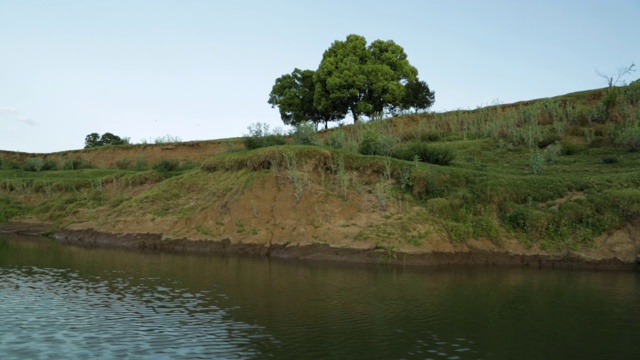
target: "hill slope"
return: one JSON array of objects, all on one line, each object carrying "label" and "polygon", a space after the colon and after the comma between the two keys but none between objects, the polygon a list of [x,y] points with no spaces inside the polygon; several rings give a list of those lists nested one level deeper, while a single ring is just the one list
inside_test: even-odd
[{"label": "hill slope", "polygon": [[[640,111],[640,83],[625,87],[590,91],[551,98],[449,113],[410,115],[322,132],[317,146],[284,145],[243,151],[240,139],[194,143],[109,147],[50,154],[0,153],[2,164],[0,187],[0,221],[50,222],[59,229],[118,234],[158,234],[151,243],[167,244],[178,239],[203,240],[229,248],[275,250],[290,249],[289,256],[313,256],[314,251],[300,252],[305,246],[330,258],[328,249],[342,249],[351,259],[405,262],[424,254],[422,263],[461,261],[448,257],[437,261],[428,254],[485,254],[469,261],[518,263],[528,259],[576,259],[633,264],[640,251]],[[353,249],[369,253],[365,257],[354,255]],[[489,254],[504,254],[503,261]]]}]

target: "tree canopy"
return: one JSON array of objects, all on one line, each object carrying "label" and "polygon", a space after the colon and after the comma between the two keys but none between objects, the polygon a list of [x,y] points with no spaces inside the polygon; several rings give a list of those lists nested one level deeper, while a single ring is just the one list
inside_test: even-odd
[{"label": "tree canopy", "polygon": [[123,145],[129,143],[128,138],[124,139],[120,137],[109,132],[105,132],[101,137],[98,133],[91,133],[85,137],[85,148],[89,148],[101,146],[116,145]]},{"label": "tree canopy", "polygon": [[345,41],[336,41],[324,53],[321,63],[316,71],[295,69],[292,73],[281,76],[276,81],[269,96],[269,103],[274,107],[278,106],[283,123],[292,125],[309,121],[316,123],[334,121],[344,119],[349,113],[357,123],[362,116],[373,118],[390,111],[413,109],[417,111],[428,109],[435,102],[435,93],[429,89],[427,83],[418,79],[418,71],[408,61],[403,48],[392,41],[376,40],[368,46],[365,37],[350,34]]}]

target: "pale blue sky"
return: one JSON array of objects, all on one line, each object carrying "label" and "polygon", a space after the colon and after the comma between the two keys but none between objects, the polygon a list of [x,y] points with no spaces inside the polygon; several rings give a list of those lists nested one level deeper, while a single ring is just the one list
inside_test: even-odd
[{"label": "pale blue sky", "polygon": [[[404,48],[412,65],[436,93],[435,111],[474,108],[497,101],[507,103],[602,87],[606,85],[595,71],[614,74],[618,68],[640,63],[640,0],[582,1],[407,1],[355,1],[341,0],[307,1],[101,0],[40,1],[30,0],[0,0],[0,150],[50,152],[83,148],[86,134],[110,132],[137,142],[170,134],[186,141],[243,136],[250,124],[264,121],[272,127],[282,126],[277,110],[267,104],[268,95],[276,78],[297,68],[315,70],[330,43],[353,33],[365,36],[369,42],[379,39],[393,40]],[[630,81],[640,77],[639,71],[624,79]]]}]

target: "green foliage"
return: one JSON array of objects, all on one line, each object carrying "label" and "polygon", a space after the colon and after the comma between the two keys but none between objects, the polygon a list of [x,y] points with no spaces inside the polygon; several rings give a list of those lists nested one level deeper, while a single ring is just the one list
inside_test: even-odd
[{"label": "green foliage", "polygon": [[246,149],[254,149],[285,144],[284,136],[276,132],[270,133],[269,129],[269,125],[265,123],[255,123],[248,127],[249,134],[245,135],[243,139],[244,144]]},{"label": "green foliage", "polygon": [[293,143],[297,145],[319,145],[319,138],[314,125],[307,122],[303,122],[295,125],[293,130],[291,131],[291,135],[293,139]]},{"label": "green foliage", "polygon": [[311,70],[301,70],[296,68],[291,74],[286,74],[276,79],[275,83],[269,96],[268,103],[273,107],[278,106],[281,118],[285,124],[290,125],[302,124],[310,121],[316,124],[324,122],[326,128],[328,122],[340,119],[340,114],[336,113],[333,108],[327,108],[321,109],[314,105],[315,87],[315,82],[314,80],[315,72]]},{"label": "green foliage", "polygon": [[162,172],[168,172],[178,170],[180,163],[177,159],[162,159],[155,164],[154,164],[153,168],[155,171]]},{"label": "green foliage", "polygon": [[130,158],[125,158],[127,157],[116,160],[115,163],[116,167],[120,169],[125,170],[129,168],[132,162]]},{"label": "green foliage", "polygon": [[346,139],[345,132],[341,129],[337,129],[328,134],[325,139],[325,145],[329,146],[335,149],[342,149],[344,148],[346,143]]},{"label": "green foliage", "polygon": [[23,170],[28,171],[37,172],[35,171],[40,171],[42,170],[43,162],[41,158],[29,158],[24,161],[23,168]]},{"label": "green foliage", "polygon": [[586,149],[586,146],[574,142],[568,141],[563,141],[560,143],[561,149],[561,154],[564,155],[573,155],[578,153]]},{"label": "green foliage", "polygon": [[623,129],[616,135],[614,140],[616,145],[620,146],[626,150],[630,152],[635,152],[640,150],[640,127],[636,126],[628,127]]},{"label": "green foliage", "polygon": [[438,165],[449,165],[456,157],[455,151],[451,148],[439,145],[428,144],[424,142],[416,142],[408,145],[396,148],[396,152],[393,156],[397,158],[409,161],[413,161],[416,160]]},{"label": "green foliage", "polygon": [[624,95],[625,99],[629,104],[633,106],[637,106],[640,102],[640,80],[636,80],[624,88]]},{"label": "green foliage", "polygon": [[91,133],[85,137],[85,148],[90,148],[102,146],[119,145],[124,145],[129,144],[128,138],[122,138],[109,132],[107,132],[101,136],[96,133]]},{"label": "green foliage", "polygon": [[4,196],[0,196],[0,223],[7,222],[13,217],[18,215],[22,211],[23,207],[22,205],[14,202],[9,198]]},{"label": "green foliage", "polygon": [[383,113],[385,109],[402,106],[402,102],[406,92],[403,82],[408,81],[417,81],[417,71],[408,61],[403,48],[392,41],[377,40],[367,46],[366,38],[358,35],[349,35],[345,41],[335,41],[324,54],[315,76],[316,86],[314,105],[324,111],[331,109],[338,113],[345,114],[350,112],[356,123],[362,114],[371,118],[376,114]]},{"label": "green foliage", "polygon": [[147,164],[145,159],[143,155],[138,155],[136,158],[136,163],[134,169],[138,171],[143,171],[147,169]]},{"label": "green foliage", "polygon": [[540,175],[544,169],[546,165],[545,164],[545,159],[542,153],[537,149],[531,153],[530,161],[531,171],[534,175]]},{"label": "green foliage", "polygon": [[430,90],[426,82],[423,81],[417,80],[408,81],[405,85],[405,91],[400,104],[401,109],[405,110],[412,109],[416,112],[427,110],[429,108],[435,103],[435,92]]},{"label": "green foliage", "polygon": [[269,96],[268,102],[273,107],[277,106],[284,123],[293,125],[309,121],[317,124],[324,121],[326,130],[328,122],[341,120],[350,112],[356,124],[364,114],[370,119],[381,118],[384,114],[413,109],[417,112],[429,108],[435,102],[435,93],[429,89],[427,83],[417,78],[417,71],[408,61],[403,48],[392,41],[377,40],[368,45],[364,37],[351,34],[343,41],[336,41],[324,52],[322,60],[316,71],[295,69],[292,73],[277,78]]},{"label": "green foliage", "polygon": [[364,155],[371,155],[392,156],[395,148],[396,139],[391,135],[379,133],[374,127],[367,127],[363,134],[362,138],[360,142],[358,152]]}]

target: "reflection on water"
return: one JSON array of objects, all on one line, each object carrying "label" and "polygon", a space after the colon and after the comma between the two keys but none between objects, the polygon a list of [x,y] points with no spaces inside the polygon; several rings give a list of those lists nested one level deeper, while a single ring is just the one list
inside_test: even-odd
[{"label": "reflection on water", "polygon": [[193,293],[175,283],[166,285],[160,278],[139,278],[133,283],[120,272],[106,272],[104,276],[91,276],[84,279],[74,270],[30,267],[0,269],[0,292],[2,315],[0,350],[5,354],[25,359],[48,358],[62,355],[66,358],[125,358],[150,356],[169,359],[198,355],[207,358],[246,358],[257,354],[250,348],[248,342],[270,338],[263,334],[260,327],[232,320],[225,311],[216,306],[211,292],[203,291]]},{"label": "reflection on water", "polygon": [[264,259],[202,257],[152,254],[61,246],[49,240],[20,238],[0,240],[0,353],[3,359],[42,358],[206,358],[333,358],[337,359],[366,358],[393,359],[636,358],[640,356],[640,280],[638,273],[569,272],[487,268],[406,270],[383,267],[363,267],[271,261]]}]

